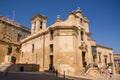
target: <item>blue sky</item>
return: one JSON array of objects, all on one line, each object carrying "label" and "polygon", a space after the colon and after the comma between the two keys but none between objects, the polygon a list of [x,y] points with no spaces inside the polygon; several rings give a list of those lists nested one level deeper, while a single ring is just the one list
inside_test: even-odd
[{"label": "blue sky", "polygon": [[113,48],[113,52],[116,53],[120,53],[120,16],[120,0],[0,0],[0,15],[2,15],[10,18],[11,20],[13,16],[13,12],[15,11],[15,18],[14,20],[19,23],[30,28],[31,28],[31,22],[30,18],[34,16],[35,14],[39,13],[44,15],[48,17],[47,26],[53,24],[56,19],[57,15],[60,15],[61,19],[64,20],[67,18],[68,14],[68,12],[76,10],[78,7],[79,6],[83,13],[83,16],[87,17],[89,19],[89,23],[90,31],[92,34],[92,38],[97,41],[97,43],[105,46],[109,46],[109,47]]}]

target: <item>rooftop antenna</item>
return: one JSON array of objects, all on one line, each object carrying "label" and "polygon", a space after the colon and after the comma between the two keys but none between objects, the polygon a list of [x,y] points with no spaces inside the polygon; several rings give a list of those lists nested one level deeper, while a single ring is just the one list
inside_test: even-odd
[{"label": "rooftop antenna", "polygon": [[15,10],[13,10],[13,22],[15,18]]}]

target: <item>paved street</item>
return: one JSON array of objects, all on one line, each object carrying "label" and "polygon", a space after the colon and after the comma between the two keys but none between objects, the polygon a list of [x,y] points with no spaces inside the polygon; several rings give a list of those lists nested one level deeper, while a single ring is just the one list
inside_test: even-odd
[{"label": "paved street", "polygon": [[21,72],[17,73],[19,72],[8,72],[6,76],[6,74],[5,71],[4,73],[0,73],[0,80],[68,80],[70,79],[65,79],[58,77],[57,77],[54,75],[50,75],[46,73],[40,72],[41,73],[36,72],[38,73],[30,72],[25,72],[19,73]]},{"label": "paved street", "polygon": [[55,74],[53,74],[42,72],[8,72],[7,75],[4,71],[3,74],[1,71],[0,76],[0,80],[89,80],[90,79],[85,79],[81,78],[69,77],[70,78],[68,79],[67,79],[68,77],[64,78],[63,77],[62,75],[59,75],[59,77],[56,77]]},{"label": "paved street", "polygon": [[89,75],[85,77],[88,77],[92,79],[93,80],[120,80],[120,74],[112,75],[112,77],[110,77],[110,75],[103,74],[101,75],[97,76],[99,75],[91,76],[89,76]]},{"label": "paved street", "polygon": [[75,77],[68,76],[64,76],[67,78],[64,79],[63,76],[64,75],[59,75],[59,77],[56,77],[55,74],[52,74],[44,72],[8,72],[7,74],[4,72],[0,72],[0,80],[115,80],[120,80],[120,73],[119,75],[117,74],[116,76],[112,76],[112,78],[109,77],[109,75],[104,75],[104,74],[100,76],[96,76],[98,75],[94,76],[95,77],[88,75],[90,76],[73,76]]}]

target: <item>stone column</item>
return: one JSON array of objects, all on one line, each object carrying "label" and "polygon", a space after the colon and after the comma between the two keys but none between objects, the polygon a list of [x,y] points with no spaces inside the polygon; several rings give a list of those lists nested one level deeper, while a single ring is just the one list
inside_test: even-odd
[{"label": "stone column", "polygon": [[89,22],[87,18],[86,17],[83,19],[85,28],[85,32],[89,32],[89,26],[88,22]]},{"label": "stone column", "polygon": [[44,30],[45,28],[46,30],[46,22],[48,21],[44,20],[42,25]]},{"label": "stone column", "polygon": [[39,18],[36,22],[36,28],[35,32],[38,32],[40,29],[40,23]]},{"label": "stone column", "polygon": [[32,22],[31,34],[33,34],[35,31],[36,26],[34,22]]}]

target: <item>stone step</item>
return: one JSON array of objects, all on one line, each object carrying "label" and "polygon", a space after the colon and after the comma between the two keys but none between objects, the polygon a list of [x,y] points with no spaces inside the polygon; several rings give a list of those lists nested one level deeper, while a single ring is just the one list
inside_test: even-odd
[{"label": "stone step", "polygon": [[0,66],[0,71],[2,72],[7,70],[7,67],[8,69],[11,64],[3,64],[1,65]]}]

